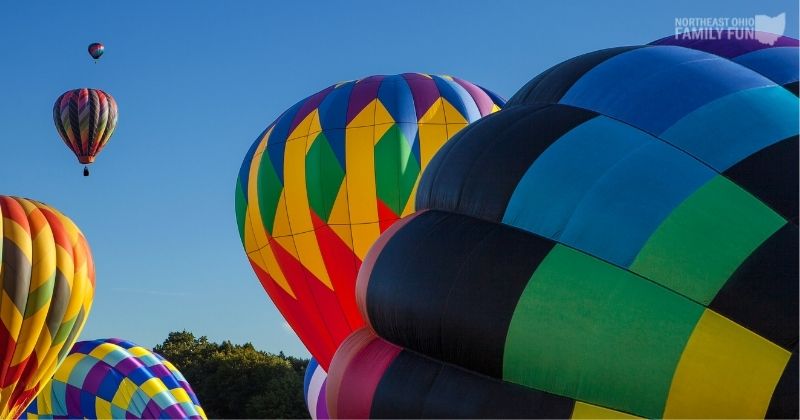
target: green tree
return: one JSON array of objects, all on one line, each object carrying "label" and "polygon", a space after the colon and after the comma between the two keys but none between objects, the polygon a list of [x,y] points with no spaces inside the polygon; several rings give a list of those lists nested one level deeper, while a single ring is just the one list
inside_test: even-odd
[{"label": "green tree", "polygon": [[285,356],[282,352],[276,355],[256,350],[250,342],[240,345],[226,341],[219,343],[209,342],[205,335],[197,338],[190,332],[171,332],[163,343],[156,346],[153,350],[172,362],[184,375],[193,388],[209,418],[309,418],[303,395],[303,376],[309,360]]}]

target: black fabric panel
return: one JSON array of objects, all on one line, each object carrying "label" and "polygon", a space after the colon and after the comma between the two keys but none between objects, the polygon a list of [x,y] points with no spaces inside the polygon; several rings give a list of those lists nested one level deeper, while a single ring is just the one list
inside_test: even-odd
[{"label": "black fabric panel", "polygon": [[416,200],[417,209],[440,209],[468,215],[491,221],[501,221],[509,200],[520,179],[532,164],[551,144],[568,131],[597,115],[593,112],[564,105],[522,105],[501,110],[470,125],[452,139],[446,147],[436,155],[422,176]]},{"label": "black fabric panel", "polygon": [[578,80],[586,73],[603,62],[619,54],[632,50],[644,47],[645,46],[628,46],[612,48],[591,52],[568,60],[554,66],[543,72],[527,83],[507,102],[506,107],[515,105],[528,104],[547,104],[558,103],[563,96],[572,86]]},{"label": "black fabric panel", "polygon": [[385,372],[374,394],[371,411],[371,418],[569,418],[574,408],[574,400],[487,377],[433,360],[406,350],[399,354]]},{"label": "black fabric panel", "polygon": [[370,322],[377,333],[386,340],[429,356],[495,377],[502,377],[502,365],[507,330],[518,300],[535,269],[553,246],[553,242],[505,225],[492,223],[466,216],[429,210],[411,220],[389,240],[373,267],[367,292],[367,310]]},{"label": "black fabric panel", "polygon": [[732,180],[768,205],[785,218],[797,225],[798,219],[798,192],[800,188],[798,164],[798,135],[783,140],[763,149],[741,161],[724,172],[725,176]]},{"label": "black fabric panel", "polygon": [[800,82],[796,81],[783,85],[783,87],[791,92],[797,96],[800,96],[798,93],[799,83]]},{"label": "black fabric panel", "polygon": [[791,224],[786,224],[769,238],[744,261],[722,288],[708,307],[779,345],[787,349],[797,346],[798,335],[798,227]]},{"label": "black fabric panel", "polygon": [[772,396],[769,407],[766,414],[766,418],[774,418],[797,419],[800,414],[798,411],[798,351],[796,345],[793,353],[780,379]]}]

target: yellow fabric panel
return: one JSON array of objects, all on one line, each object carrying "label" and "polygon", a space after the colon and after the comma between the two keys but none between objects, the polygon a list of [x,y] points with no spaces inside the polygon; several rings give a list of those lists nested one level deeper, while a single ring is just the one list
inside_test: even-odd
[{"label": "yellow fabric panel", "polygon": [[330,289],[333,290],[332,284],[321,254],[315,232],[311,231],[294,235],[295,244],[302,264],[305,267],[318,279]]},{"label": "yellow fabric panel", "polygon": [[448,123],[447,125],[447,129],[448,139],[452,137],[462,129],[468,125],[465,123],[461,124],[459,123],[456,124],[452,124]]},{"label": "yellow fabric panel", "polygon": [[[396,124],[392,123],[385,124],[376,124],[374,127],[373,143],[373,147],[378,143],[387,131],[392,128]],[[373,155],[374,153],[374,147],[373,149]]]},{"label": "yellow fabric panel", "polygon": [[11,300],[5,290],[0,290],[2,296],[0,299],[0,318],[8,331],[9,331],[11,337],[19,337],[18,333],[22,326],[22,315]]},{"label": "yellow fabric panel", "polygon": [[54,376],[54,379],[68,384],[69,375],[79,361],[83,359],[84,355],[75,353],[77,354],[71,354],[67,356]]},{"label": "yellow fabric panel", "polygon": [[287,210],[285,189],[281,194],[276,208],[275,217],[273,224],[273,232],[272,236],[286,236],[291,235],[292,231]]},{"label": "yellow fabric panel", "polygon": [[346,224],[350,224],[349,206],[347,186],[346,178],[345,180],[340,186],[328,219],[328,224],[331,225],[337,224],[341,225]]},{"label": "yellow fabric panel", "polygon": [[175,388],[170,390],[170,392],[178,403],[191,403],[191,399],[187,392],[182,388]]},{"label": "yellow fabric panel", "polygon": [[304,138],[308,136],[314,117],[318,111],[314,110],[305,117],[292,131],[287,138],[287,141]]},{"label": "yellow fabric panel", "polygon": [[447,124],[461,124],[465,125],[469,123],[466,118],[451,104],[446,99],[442,98],[442,105],[444,110],[445,118]]},{"label": "yellow fabric panel", "polygon": [[307,155],[313,145],[316,141],[319,136],[318,134],[313,135],[309,134],[303,137],[306,143],[305,146],[305,154]]},{"label": "yellow fabric panel", "polygon": [[420,179],[420,177],[418,177],[413,187],[410,195],[405,207],[400,216],[401,218],[414,213],[415,209],[415,201],[418,187]]},{"label": "yellow fabric panel", "polygon": [[419,124],[419,134],[421,166],[424,170],[427,166],[434,155],[444,144],[449,138],[447,134],[447,128],[445,125],[423,124]]},{"label": "yellow fabric panel", "polygon": [[250,169],[247,196],[249,201],[247,206],[245,219],[246,225],[250,227],[245,233],[245,248],[246,252],[251,252],[268,244],[268,236],[261,222],[260,215],[260,204],[258,199],[256,175],[264,154],[261,153],[254,156]]},{"label": "yellow fabric panel", "polygon": [[490,114],[499,111],[501,109],[497,104],[493,104],[492,109],[490,113]]},{"label": "yellow fabric panel", "polygon": [[376,223],[355,224],[351,226],[353,238],[354,252],[363,262],[367,252],[371,246],[380,235],[379,223],[375,222]]},{"label": "yellow fabric panel", "polygon": [[280,287],[295,299],[297,299],[289,283],[280,267],[270,246],[267,246],[256,252],[260,257],[260,261],[265,265],[261,268],[265,270],[275,282]]},{"label": "yellow fabric panel", "polygon": [[30,262],[32,258],[32,238],[24,228],[15,221],[10,219],[5,218],[3,225],[5,238],[16,244],[26,257]]},{"label": "yellow fabric panel", "polygon": [[313,230],[313,226],[311,218],[306,186],[305,145],[305,139],[298,139],[287,142],[285,147],[284,162],[284,190],[286,197],[287,210],[292,233],[306,232]]},{"label": "yellow fabric panel", "polygon": [[418,121],[418,124],[446,124],[445,113],[444,107],[442,103],[443,99],[439,97],[433,104]]},{"label": "yellow fabric panel", "polygon": [[41,390],[37,397],[37,405],[39,412],[46,413],[53,413],[52,400],[52,381],[48,381]]},{"label": "yellow fabric panel", "polygon": [[576,401],[571,417],[573,419],[638,419],[642,417],[633,416],[633,415],[610,409],[578,401]]},{"label": "yellow fabric panel", "polygon": [[353,245],[352,228],[348,225],[330,225],[331,230],[352,250],[354,249]]},{"label": "yellow fabric panel", "polygon": [[293,237],[289,236],[287,237],[276,237],[272,239],[272,242],[276,243],[284,250],[291,255],[296,260],[300,261],[295,244]]},{"label": "yellow fabric panel", "polygon": [[145,356],[150,354],[150,351],[142,347],[138,346],[133,346],[126,351],[138,358]]},{"label": "yellow fabric panel", "polygon": [[207,416],[204,411],[202,407],[198,405],[195,405],[195,407],[197,411],[202,417],[202,418],[206,419],[207,417]]},{"label": "yellow fabric panel", "polygon": [[52,230],[47,222],[45,217],[39,209],[32,203],[26,200],[18,200],[28,215],[32,237],[32,249],[34,257],[32,264],[32,269],[30,279],[30,290],[32,291],[45,284],[51,279],[55,272],[56,260],[55,244]]},{"label": "yellow fabric panel", "polygon": [[[40,341],[46,338],[47,342],[47,347],[49,347],[50,338],[49,334],[42,334],[42,330],[46,328],[45,324],[47,313],[49,308],[49,304],[47,304],[33,314],[24,319],[20,330],[19,337],[28,337],[28,339],[18,340],[12,359],[12,365],[16,365],[35,352],[42,355],[46,352],[46,348],[42,353],[36,352],[37,348],[41,349]],[[41,363],[41,358],[37,358],[37,363]],[[34,337],[35,340],[29,339]]]},{"label": "yellow fabric panel", "polygon": [[137,388],[135,384],[131,380],[126,377],[121,382],[112,400],[112,404],[122,408],[127,408]]},{"label": "yellow fabric panel", "polygon": [[109,419],[113,418],[111,411],[111,403],[100,398],[95,398],[95,413],[98,419]]},{"label": "yellow fabric panel", "polygon": [[353,118],[347,126],[346,128],[371,127],[375,122],[375,115],[376,105],[378,101],[377,99],[373,99],[370,103]]},{"label": "yellow fabric panel", "polygon": [[389,112],[380,100],[375,100],[374,121],[374,125],[385,125],[387,124],[392,125],[396,122]]},{"label": "yellow fabric panel", "polygon": [[348,201],[351,223],[363,223],[374,222],[378,221],[375,176],[374,149],[373,138],[374,132],[372,127],[365,127],[361,128],[347,128],[346,133],[346,157]]},{"label": "yellow fabric panel", "polygon": [[107,355],[115,350],[116,345],[106,342],[104,342],[93,349],[88,355],[95,358],[99,360],[103,360]]},{"label": "yellow fabric panel", "polygon": [[140,387],[147,396],[151,398],[160,393],[166,391],[168,391],[163,382],[159,378],[153,377],[144,382]]},{"label": "yellow fabric panel", "polygon": [[313,115],[310,126],[308,130],[308,136],[315,136],[322,131],[321,123],[320,121],[318,108],[313,111]]},{"label": "yellow fabric panel", "polygon": [[664,413],[664,418],[764,418],[774,389],[790,356],[789,352],[713,311],[706,309],[689,339],[674,374]]}]

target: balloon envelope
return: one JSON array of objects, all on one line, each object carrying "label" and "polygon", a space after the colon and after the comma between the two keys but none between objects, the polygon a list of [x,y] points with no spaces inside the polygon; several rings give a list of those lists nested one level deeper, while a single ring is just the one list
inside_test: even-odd
[{"label": "balloon envelope", "polygon": [[0,195],[0,230],[2,237],[0,244],[0,281],[3,285],[0,306],[0,418],[17,417],[54,373],[58,364],[62,362],[83,327],[91,307],[94,293],[95,270],[90,249],[83,235],[71,220],[50,206],[28,199]]},{"label": "balloon envelope", "polygon": [[54,123],[61,138],[78,159],[80,163],[87,164],[94,162],[95,158],[108,142],[116,127],[118,114],[117,105],[112,96],[98,89],[83,88],[67,91],[56,100],[53,110]]},{"label": "balloon envelope", "polygon": [[113,338],[78,342],[72,349],[64,362],[33,403],[26,409],[24,418],[113,418],[117,419],[144,418],[205,419],[205,414],[193,390],[180,372],[168,361],[158,354],[127,341]]},{"label": "balloon envelope", "polygon": [[327,378],[327,374],[313,357],[307,366],[304,381],[304,395],[309,413],[312,419],[328,419],[325,392]]},{"label": "balloon envelope", "polygon": [[356,291],[358,306],[369,327],[344,340],[328,370],[327,399],[330,417],[458,417],[587,418],[634,416],[712,418],[797,417],[798,261],[798,98],[772,79],[724,57],[684,47],[660,45],[606,49],[577,57],[547,70],[523,87],[502,110],[477,122],[455,136],[430,163],[419,184],[415,214],[393,225],[372,247],[359,272]]},{"label": "balloon envelope", "polygon": [[236,213],[239,230],[246,253],[256,274],[273,301],[314,357],[325,369],[340,342],[352,331],[364,325],[354,300],[355,277],[364,255],[380,233],[401,217],[412,212],[418,177],[432,157],[449,138],[469,123],[497,110],[503,102],[490,92],[459,78],[419,74],[402,74],[389,76],[374,76],[331,86],[299,102],[285,112],[258,137],[245,157],[236,186]]},{"label": "balloon envelope", "polygon": [[89,53],[95,60],[100,58],[103,55],[104,51],[104,45],[101,43],[93,43],[88,46],[88,51]]}]

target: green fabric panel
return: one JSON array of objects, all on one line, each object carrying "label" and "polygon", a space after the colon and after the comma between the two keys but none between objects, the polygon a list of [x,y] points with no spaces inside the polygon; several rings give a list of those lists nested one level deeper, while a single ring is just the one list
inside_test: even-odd
[{"label": "green fabric panel", "polygon": [[399,126],[393,125],[381,138],[377,143],[374,151],[377,197],[382,201],[397,215],[401,214],[409,198],[420,171],[420,165],[414,157],[412,151]]},{"label": "green fabric panel", "polygon": [[25,309],[24,318],[28,318],[37,312],[46,304],[51,303],[55,282],[56,273],[54,272],[45,283],[29,293]]},{"label": "green fabric panel", "polygon": [[235,205],[236,217],[237,225],[241,240],[244,241],[244,229],[246,216],[247,202],[245,194],[242,190],[241,181],[237,179],[236,185],[235,196]]},{"label": "green fabric panel", "polygon": [[666,402],[673,374],[685,345],[703,311],[703,307],[639,276],[563,245],[556,245],[535,271],[523,293],[513,315],[506,339],[503,379],[533,388],[648,417],[660,417]]},{"label": "green fabric panel", "polygon": [[712,179],[676,208],[647,241],[631,266],[631,271],[640,274],[705,305],[709,304],[731,275],[750,254],[786,222],[783,218],[737,185],[720,175]]},{"label": "green fabric panel", "polygon": [[323,221],[327,221],[344,178],[345,174],[326,137],[323,133],[319,134],[305,157],[306,171],[306,188],[310,207]]},{"label": "green fabric panel", "polygon": [[261,220],[266,231],[272,236],[273,226],[277,208],[283,187],[267,152],[265,151],[261,159],[257,175],[257,191],[261,216]]},{"label": "green fabric panel", "polygon": [[58,344],[66,340],[73,331],[73,327],[81,314],[79,312],[79,315],[63,322],[60,327],[56,335],[53,339],[53,345]]}]

